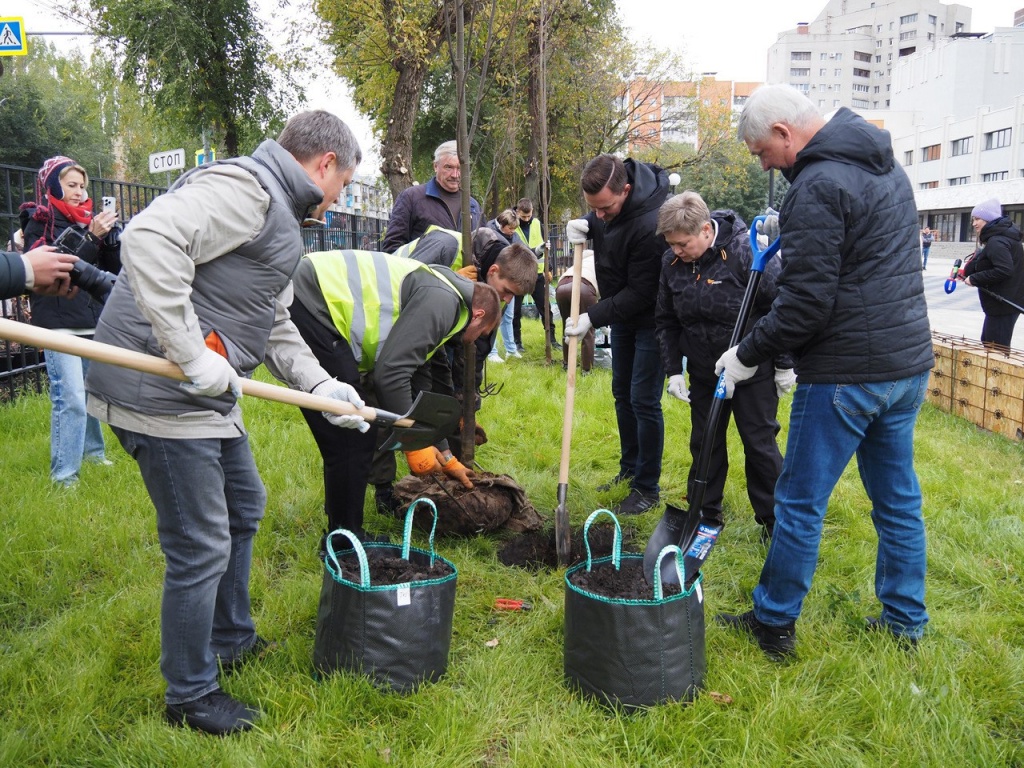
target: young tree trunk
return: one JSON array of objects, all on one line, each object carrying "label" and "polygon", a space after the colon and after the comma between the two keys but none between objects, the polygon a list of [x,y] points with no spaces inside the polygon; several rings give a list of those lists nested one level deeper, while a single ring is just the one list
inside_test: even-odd
[{"label": "young tree trunk", "polygon": [[538,157],[541,140],[542,119],[541,114],[541,90],[543,86],[540,75],[541,62],[540,39],[540,16],[535,17],[528,26],[528,55],[529,59],[528,98],[530,133],[524,165],[523,196],[531,199],[537,207],[538,218],[540,215],[540,172]]}]

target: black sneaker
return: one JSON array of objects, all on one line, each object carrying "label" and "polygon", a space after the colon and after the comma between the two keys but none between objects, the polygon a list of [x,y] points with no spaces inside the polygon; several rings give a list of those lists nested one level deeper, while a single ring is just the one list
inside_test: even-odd
[{"label": "black sneaker", "polygon": [[911,651],[916,650],[918,643],[918,638],[898,632],[890,625],[883,623],[879,617],[866,617],[865,621],[867,631],[874,633],[885,632],[889,633],[895,640],[898,646],[904,650]]},{"label": "black sneaker", "polygon": [[730,614],[719,614],[714,618],[718,623],[731,628],[742,630],[753,636],[764,653],[773,660],[781,661],[793,655],[795,651],[795,623],[791,622],[785,625],[777,626],[766,625],[757,619],[752,610],[738,615]]},{"label": "black sneaker", "polygon": [[391,516],[400,519],[404,517],[404,510],[398,499],[394,496],[393,487],[389,482],[384,484],[375,485],[375,503],[378,513],[387,516]]},{"label": "black sneaker", "polygon": [[221,690],[217,689],[195,700],[179,704],[167,704],[165,713],[168,721],[173,725],[185,727],[216,735],[225,735],[250,730],[255,722],[261,717],[261,712],[233,698]]},{"label": "black sneaker", "polygon": [[610,481],[595,488],[596,492],[606,492],[611,490],[616,486],[622,483],[629,483],[631,487],[632,477],[627,475],[616,474]]},{"label": "black sneaker", "polygon": [[653,508],[658,505],[660,500],[658,496],[647,496],[638,491],[633,489],[623,501],[613,507],[613,512],[618,515],[639,515]]},{"label": "black sneaker", "polygon": [[276,641],[270,641],[256,634],[254,642],[248,647],[242,650],[232,659],[218,658],[223,674],[228,675],[232,674],[250,661],[263,659],[268,653],[280,647]]}]

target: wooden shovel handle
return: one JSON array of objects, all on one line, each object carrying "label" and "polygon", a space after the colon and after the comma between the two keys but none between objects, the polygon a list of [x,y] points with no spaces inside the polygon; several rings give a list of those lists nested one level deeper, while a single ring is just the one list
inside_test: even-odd
[{"label": "wooden shovel handle", "polygon": [[[573,424],[573,417],[576,382],[576,361],[578,340],[578,336],[569,336],[567,342],[567,369],[566,398],[564,412],[559,474],[559,484],[567,484],[568,480],[570,450]],[[573,272],[570,316],[574,325],[578,322],[579,312],[583,243],[576,243],[574,247]]]},{"label": "wooden shovel handle", "polygon": [[[91,340],[0,318],[0,337],[40,348],[53,350],[146,373],[181,381],[189,380],[178,366],[165,359]],[[369,407],[357,408],[349,403],[263,382],[242,378],[240,384],[244,395],[339,415],[357,414],[369,422],[377,419],[377,411]],[[394,423],[398,426],[413,426],[415,421],[403,417]]]}]

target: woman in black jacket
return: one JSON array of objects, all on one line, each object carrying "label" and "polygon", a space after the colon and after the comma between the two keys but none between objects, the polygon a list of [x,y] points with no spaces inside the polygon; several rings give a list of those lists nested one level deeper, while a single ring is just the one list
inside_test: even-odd
[{"label": "woman in black jacket", "polygon": [[[120,246],[114,230],[117,217],[115,212],[93,214],[88,194],[86,171],[71,158],[58,156],[46,161],[40,170],[37,181],[37,203],[23,206],[21,215],[26,248],[54,244],[66,230],[73,229],[80,237],[75,253],[78,258],[115,275],[120,269]],[[76,483],[83,459],[96,463],[107,463],[102,432],[98,420],[87,415],[84,382],[89,362],[73,355],[47,350],[45,355],[51,403],[51,480],[67,487]],[[102,305],[84,291],[76,291],[69,297],[48,296],[32,298],[32,322],[36,326],[89,338],[93,335]]]},{"label": "woman in black jacket", "polygon": [[[761,364],[754,376],[738,385],[732,398],[726,400],[714,434],[704,434],[717,382],[715,363],[728,347],[749,278],[753,259],[746,225],[734,211],[711,211],[697,192],[687,191],[669,199],[659,210],[657,233],[663,235],[670,248],[663,257],[656,313],[656,332],[671,396],[690,403],[691,417],[689,490],[691,494],[699,454],[705,440],[713,441],[702,514],[719,525],[724,524],[722,503],[728,468],[726,437],[731,414],[744,447],[747,493],[764,542],[770,538],[774,527],[774,490],[783,462],[776,438],[780,428],[777,418],[779,397],[796,385],[792,358],[788,354]],[[779,266],[777,258],[767,264],[747,328],[767,312],[775,296]],[[689,392],[683,380],[683,357],[690,377]]]},{"label": "woman in black jacket", "polygon": [[972,223],[978,237],[979,247],[963,266],[964,284],[978,287],[980,303],[985,315],[981,338],[984,344],[1005,350],[1010,348],[1015,324],[1019,311],[997,297],[1018,305],[1024,303],[1024,249],[1021,231],[1008,217],[1003,216],[999,201],[991,198],[972,209]]}]

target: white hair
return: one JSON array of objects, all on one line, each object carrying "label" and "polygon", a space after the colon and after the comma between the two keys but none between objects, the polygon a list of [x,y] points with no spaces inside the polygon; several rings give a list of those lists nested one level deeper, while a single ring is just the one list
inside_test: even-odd
[{"label": "white hair", "polygon": [[755,142],[763,140],[770,134],[773,125],[780,123],[796,128],[801,128],[820,118],[820,114],[812,102],[801,92],[787,84],[761,85],[755,90],[745,103],[738,122],[737,133],[740,141]]},{"label": "white hair", "polygon": [[434,155],[434,163],[438,162],[445,156],[458,156],[457,141],[455,140],[450,140],[439,145],[436,149]]}]

